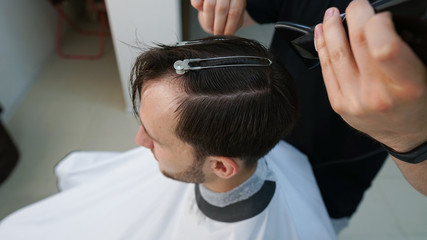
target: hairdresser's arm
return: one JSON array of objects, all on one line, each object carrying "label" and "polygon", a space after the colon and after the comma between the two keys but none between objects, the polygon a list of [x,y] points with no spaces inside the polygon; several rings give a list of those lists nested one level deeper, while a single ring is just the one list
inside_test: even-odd
[{"label": "hairdresser's arm", "polygon": [[198,12],[199,23],[204,31],[216,35],[233,35],[240,27],[252,25],[256,23],[249,15],[246,11],[246,0],[191,0],[191,4]]},{"label": "hairdresser's arm", "polygon": [[[325,83],[332,108],[348,123],[355,128],[371,136],[397,152],[406,152],[427,141],[427,68],[397,34],[394,29],[390,14],[386,13],[376,14],[366,0],[358,0],[351,3],[346,11],[349,33],[349,41],[344,31],[338,10],[333,8],[326,11],[324,22],[316,27],[316,42]],[[423,194],[427,196],[427,161],[416,164],[409,164],[394,158],[396,163],[410,184]]]}]

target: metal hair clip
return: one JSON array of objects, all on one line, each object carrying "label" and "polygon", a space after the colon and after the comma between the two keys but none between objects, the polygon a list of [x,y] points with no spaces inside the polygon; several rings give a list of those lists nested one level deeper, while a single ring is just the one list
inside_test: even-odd
[{"label": "metal hair clip", "polygon": [[215,41],[218,41],[229,40],[225,38],[218,38],[220,37],[206,40],[200,39],[202,40],[193,40],[177,42],[175,45],[176,46],[183,46],[199,44],[207,43]]},{"label": "metal hair clip", "polygon": [[[211,69],[213,68],[236,67],[264,67],[271,66],[272,62],[270,59],[264,57],[250,56],[228,56],[224,57],[204,58],[202,59],[198,58],[194,59],[190,59],[178,60],[174,63],[174,67],[176,71],[176,73],[181,75],[191,70]],[[206,66],[190,66],[190,63],[198,63],[208,61],[222,60],[226,60],[227,59],[251,59],[264,60],[267,62],[265,63],[235,63],[225,64]]]}]

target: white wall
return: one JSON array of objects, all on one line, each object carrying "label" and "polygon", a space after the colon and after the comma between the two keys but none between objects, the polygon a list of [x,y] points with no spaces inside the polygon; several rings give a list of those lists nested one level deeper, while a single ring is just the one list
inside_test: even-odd
[{"label": "white wall", "polygon": [[29,0],[0,0],[0,102],[3,107],[2,119],[6,121],[8,120],[25,95],[53,52],[55,47],[56,13],[46,0],[37,1]]},{"label": "white wall", "polygon": [[129,79],[130,71],[135,59],[141,51],[128,45],[144,47],[146,45],[152,45],[153,42],[164,43],[174,43],[181,40],[181,1],[177,0],[163,0],[159,1],[153,0],[106,0],[109,20],[120,76],[127,109],[129,112],[131,109],[131,102],[129,96]]}]

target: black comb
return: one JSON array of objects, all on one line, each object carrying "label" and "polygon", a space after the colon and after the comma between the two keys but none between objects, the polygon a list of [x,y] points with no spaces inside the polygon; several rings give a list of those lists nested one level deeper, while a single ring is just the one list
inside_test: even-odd
[{"label": "black comb", "polygon": [[[393,21],[397,32],[402,38],[412,49],[426,66],[427,62],[427,0],[378,0],[371,3],[375,10],[375,12],[380,12],[387,11],[391,12]],[[299,55],[307,67],[311,69],[319,65],[318,55],[314,45],[314,26],[308,26],[292,22],[280,21],[275,24],[275,28],[278,34],[291,45],[292,49]],[[345,15],[344,12],[341,16],[345,29],[348,34]]]}]

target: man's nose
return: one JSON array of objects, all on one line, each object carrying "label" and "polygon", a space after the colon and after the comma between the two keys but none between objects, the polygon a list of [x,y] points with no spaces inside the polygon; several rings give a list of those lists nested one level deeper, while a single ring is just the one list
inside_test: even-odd
[{"label": "man's nose", "polygon": [[147,148],[150,149],[152,149],[154,147],[153,142],[148,135],[147,135],[142,127],[141,125],[136,136],[135,143],[136,141],[136,144]]}]

